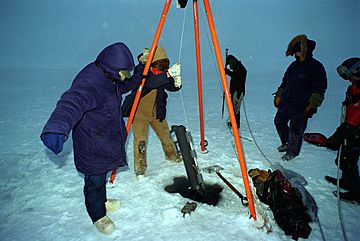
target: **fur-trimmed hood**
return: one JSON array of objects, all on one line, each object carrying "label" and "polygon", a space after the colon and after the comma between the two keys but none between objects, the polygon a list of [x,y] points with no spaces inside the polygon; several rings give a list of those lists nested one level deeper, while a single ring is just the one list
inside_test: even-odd
[{"label": "fur-trimmed hood", "polygon": [[303,34],[304,35],[299,35],[294,37],[290,42],[286,51],[286,56],[288,56],[292,55],[296,52],[300,51],[301,53],[300,60],[301,62],[305,60],[307,56],[312,56],[312,53],[316,46],[316,42],[307,38],[307,36]]}]

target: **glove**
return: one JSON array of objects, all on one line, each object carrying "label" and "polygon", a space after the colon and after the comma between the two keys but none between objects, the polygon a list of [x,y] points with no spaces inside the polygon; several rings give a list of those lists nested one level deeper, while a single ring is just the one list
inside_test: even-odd
[{"label": "glove", "polygon": [[46,133],[42,135],[41,134],[41,139],[46,147],[47,147],[53,152],[57,155],[59,153],[63,150],[63,145],[66,139],[65,135],[64,134],[54,133]]},{"label": "glove", "polygon": [[182,84],[181,78],[180,74],[179,76],[172,77],[174,78],[174,83],[175,87],[180,88]]},{"label": "glove", "polygon": [[349,124],[345,122],[338,127],[333,135],[328,138],[328,141],[326,147],[332,150],[338,150],[341,145],[347,137],[353,133],[354,133],[355,129],[354,127]]},{"label": "glove", "polygon": [[316,112],[317,114],[317,107],[316,107],[310,103],[309,103],[305,109],[304,111],[304,115],[309,118],[313,118],[312,117]]},{"label": "glove", "polygon": [[148,48],[144,48],[142,55],[139,59],[139,62],[143,64],[146,64],[149,54],[149,50]]},{"label": "glove", "polygon": [[343,141],[344,140],[339,140],[339,137],[338,139],[336,135],[335,137],[335,134],[328,138],[327,144],[326,142],[326,147],[330,149],[335,151],[338,150]]},{"label": "glove", "polygon": [[169,75],[173,77],[180,76],[181,70],[181,64],[177,63],[175,64],[168,69],[168,71]]},{"label": "glove", "polygon": [[281,98],[280,96],[274,96],[274,105],[277,109],[279,107]]}]

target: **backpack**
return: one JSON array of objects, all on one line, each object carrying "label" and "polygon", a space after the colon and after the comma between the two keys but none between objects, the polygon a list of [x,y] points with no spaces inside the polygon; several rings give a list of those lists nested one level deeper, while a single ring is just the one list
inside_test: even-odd
[{"label": "backpack", "polygon": [[308,238],[311,232],[311,228],[309,224],[312,220],[305,205],[303,204],[301,191],[297,188],[292,187],[291,183],[286,179],[280,170],[276,170],[272,173],[270,170],[266,171],[269,174],[262,184],[259,175],[252,175],[254,172],[249,173],[253,180],[254,185],[257,191],[256,192],[260,200],[269,206],[273,213],[276,222],[285,233],[287,235],[291,235],[294,240],[297,240],[299,237],[304,238]]}]

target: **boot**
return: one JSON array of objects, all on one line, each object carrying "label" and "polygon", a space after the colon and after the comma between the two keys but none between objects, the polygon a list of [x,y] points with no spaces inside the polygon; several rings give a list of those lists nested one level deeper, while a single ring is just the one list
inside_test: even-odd
[{"label": "boot", "polygon": [[94,223],[99,232],[104,233],[102,234],[108,235],[112,233],[115,229],[115,226],[111,219],[107,216],[105,214],[105,216],[101,218]]},{"label": "boot", "polygon": [[350,202],[356,204],[360,204],[360,191],[358,190],[352,190],[348,192],[342,192],[338,193],[340,194],[340,200]]},{"label": "boot", "polygon": [[183,160],[181,156],[176,156],[175,158],[171,159],[166,158],[167,160],[173,163],[179,163],[183,162]]},{"label": "boot", "polygon": [[[340,188],[347,190],[350,190],[350,187],[348,183],[342,178],[340,178],[339,183]],[[336,185],[337,185],[337,178],[336,178],[329,176],[325,176],[325,180],[331,184]]]},{"label": "boot", "polygon": [[109,212],[113,212],[117,211],[120,207],[121,203],[119,199],[107,199],[106,204],[105,202],[106,211]]},{"label": "boot", "polygon": [[283,161],[289,161],[296,157],[295,155],[288,153],[287,153],[283,155],[282,158]]},{"label": "boot", "polygon": [[135,172],[137,179],[140,179],[145,176],[145,172],[147,168],[146,151],[146,142],[144,141],[140,141],[138,144],[138,156],[133,157],[138,159],[137,160],[135,164]]},{"label": "boot", "polygon": [[288,146],[287,144],[283,144],[278,147],[277,148],[278,151],[281,152],[285,152],[287,150]]}]

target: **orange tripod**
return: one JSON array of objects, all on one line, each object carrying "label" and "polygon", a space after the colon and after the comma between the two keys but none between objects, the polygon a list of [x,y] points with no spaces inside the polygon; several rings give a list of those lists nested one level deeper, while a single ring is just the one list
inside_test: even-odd
[{"label": "orange tripod", "polygon": [[[220,74],[221,80],[229,115],[235,142],[237,156],[240,166],[249,207],[250,214],[256,221],[256,214],[248,177],[246,165],[241,143],[238,130],[237,128],[235,116],[227,82],[217,36],[209,2],[209,0],[203,0],[208,22],[215,51],[218,67]],[[193,0],[194,25],[195,33],[196,55],[198,86],[199,111],[200,121],[201,151],[205,151],[204,142],[203,111],[202,102],[202,93],[201,72],[200,49],[198,15],[198,0]],[[163,28],[165,21],[171,2],[171,0],[166,0],[165,5],[156,32],[143,73],[143,77],[147,75]],[[141,93],[146,80],[144,77],[140,86],[136,94],[126,127],[128,133],[129,133],[140,98]],[[116,175],[116,169],[114,169],[109,182],[113,183]]]}]

